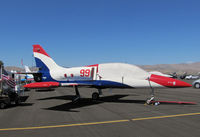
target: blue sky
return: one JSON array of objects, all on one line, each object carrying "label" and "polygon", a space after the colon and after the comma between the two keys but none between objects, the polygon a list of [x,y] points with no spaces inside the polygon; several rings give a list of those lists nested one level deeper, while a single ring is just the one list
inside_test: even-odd
[{"label": "blue sky", "polygon": [[0,35],[1,49],[0,60],[3,60],[6,66],[21,66],[21,58],[26,65],[34,66],[34,60],[32,56],[32,44],[40,44],[47,52],[59,65],[66,66],[77,66],[110,62],[121,62],[141,65],[181,63],[194,62],[200,61],[200,0],[0,0]]}]

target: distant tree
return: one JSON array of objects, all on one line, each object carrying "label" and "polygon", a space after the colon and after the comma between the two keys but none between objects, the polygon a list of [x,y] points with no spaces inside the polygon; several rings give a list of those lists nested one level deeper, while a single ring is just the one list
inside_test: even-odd
[{"label": "distant tree", "polygon": [[0,64],[1,66],[5,64],[0,60]]}]

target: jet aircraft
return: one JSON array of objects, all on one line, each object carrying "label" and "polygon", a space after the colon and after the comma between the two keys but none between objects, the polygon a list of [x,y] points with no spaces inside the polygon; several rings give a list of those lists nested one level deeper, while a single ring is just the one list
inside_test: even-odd
[{"label": "jet aircraft", "polygon": [[[28,74],[25,76],[27,81],[33,81],[34,80],[34,76],[32,74]],[[28,66],[25,65],[24,67],[25,69],[26,74],[27,73],[31,73],[31,71]]]},{"label": "jet aircraft", "polygon": [[164,88],[168,87],[169,88],[190,87],[193,86],[185,82],[171,78],[157,75],[149,73],[138,67],[134,65],[122,63],[110,63],[90,65],[79,67],[65,68],[58,65],[55,62],[46,52],[40,45],[33,45],[33,52],[36,62],[36,66],[40,70],[36,73],[32,73],[36,82],[24,85],[25,88],[42,88],[65,87],[70,87],[68,86],[75,87],[76,97],[73,101],[80,99],[80,94],[78,88],[84,86],[95,88],[99,91],[97,92],[93,92],[92,99],[98,99],[100,94],[102,96],[102,89],[109,88],[131,88],[135,89],[140,88],[147,88],[151,89],[151,98],[147,100],[147,104],[154,99],[154,88]]}]

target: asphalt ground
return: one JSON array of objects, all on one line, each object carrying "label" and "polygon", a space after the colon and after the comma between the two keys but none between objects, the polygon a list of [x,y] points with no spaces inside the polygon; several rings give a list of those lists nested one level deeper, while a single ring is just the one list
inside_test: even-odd
[{"label": "asphalt ground", "polygon": [[200,134],[200,89],[188,88],[177,88],[157,89],[155,90],[156,100],[167,101],[178,101],[195,102],[198,104],[194,105],[186,104],[166,103],[158,105],[145,105],[145,101],[149,94],[149,89],[107,89],[103,90],[104,96],[98,101],[91,101],[91,93],[97,90],[89,88],[79,88],[82,97],[81,101],[77,103],[72,103],[71,101],[74,97],[75,93],[73,88],[59,88],[53,91],[37,91],[33,90],[24,93],[28,98],[25,103],[23,103],[19,106],[13,106],[9,108],[0,110],[0,137],[80,137],[148,137],[189,137],[198,137]]}]

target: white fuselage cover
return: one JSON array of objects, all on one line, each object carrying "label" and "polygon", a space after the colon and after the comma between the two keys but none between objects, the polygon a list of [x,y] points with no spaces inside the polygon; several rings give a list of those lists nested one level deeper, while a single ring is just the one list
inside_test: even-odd
[{"label": "white fuselage cover", "polygon": [[[135,88],[147,87],[151,86],[149,84],[148,78],[149,78],[151,74],[134,65],[127,64],[121,63],[108,63],[106,64],[99,64],[99,72],[98,74],[101,78],[101,80],[108,80],[117,82],[122,83]],[[157,87],[161,86],[155,83],[150,83]]]},{"label": "white fuselage cover", "polygon": [[150,78],[151,74],[138,67],[137,66],[123,63],[108,63],[95,65],[82,67],[64,68],[59,66],[49,57],[39,53],[34,53],[35,57],[40,59],[43,62],[45,62],[45,64],[49,69],[50,76],[55,80],[58,81],[87,81],[100,80],[116,82],[124,84],[134,88],[140,88],[152,86],[153,87],[163,87],[157,83],[151,82],[148,79]]}]

